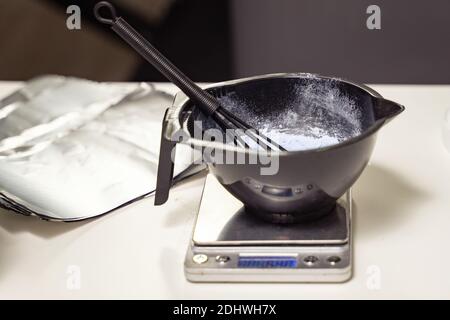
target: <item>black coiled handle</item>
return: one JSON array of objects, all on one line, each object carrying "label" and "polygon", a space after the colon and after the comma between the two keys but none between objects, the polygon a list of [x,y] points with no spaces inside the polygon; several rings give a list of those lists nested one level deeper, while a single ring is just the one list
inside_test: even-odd
[{"label": "black coiled handle", "polygon": [[[217,100],[210,94],[203,90],[185,75],[140,34],[121,17],[117,17],[114,6],[105,0],[96,4],[94,8],[94,13],[98,21],[110,25],[112,30],[116,33],[170,81],[178,87],[189,97],[197,103],[204,113],[209,116],[213,115],[220,106]],[[110,17],[102,16],[99,11],[106,9],[109,11]]]}]

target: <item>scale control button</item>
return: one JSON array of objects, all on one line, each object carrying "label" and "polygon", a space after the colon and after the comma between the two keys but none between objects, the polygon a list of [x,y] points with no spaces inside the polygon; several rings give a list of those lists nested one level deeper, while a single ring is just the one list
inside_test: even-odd
[{"label": "scale control button", "polygon": [[333,265],[333,266],[340,262],[341,260],[341,258],[337,256],[332,256],[328,258],[327,261],[331,264],[329,265]]},{"label": "scale control button", "polygon": [[220,255],[216,257],[216,261],[222,264],[223,264],[229,261],[230,259],[230,257],[228,256],[224,256]]},{"label": "scale control button", "polygon": [[193,256],[193,259],[194,263],[198,264],[202,264],[207,262],[208,260],[208,256],[204,254],[197,254]]},{"label": "scale control button", "polygon": [[315,264],[315,263],[319,261],[319,258],[315,256],[308,256],[303,259],[303,260],[307,265],[311,266]]}]

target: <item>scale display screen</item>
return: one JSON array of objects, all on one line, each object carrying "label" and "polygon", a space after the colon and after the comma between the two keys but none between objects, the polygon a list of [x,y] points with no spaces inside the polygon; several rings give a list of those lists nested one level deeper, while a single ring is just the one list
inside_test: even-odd
[{"label": "scale display screen", "polygon": [[238,267],[243,268],[297,268],[298,264],[297,256],[249,256],[240,256],[238,262]]}]

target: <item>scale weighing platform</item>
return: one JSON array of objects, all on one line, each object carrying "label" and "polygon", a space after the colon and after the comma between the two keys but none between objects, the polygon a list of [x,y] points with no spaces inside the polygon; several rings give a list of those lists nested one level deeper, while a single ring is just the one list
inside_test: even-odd
[{"label": "scale weighing platform", "polygon": [[338,200],[334,211],[318,220],[295,224],[275,224],[267,222],[246,212],[241,202],[226,191],[212,174],[207,175],[195,225],[191,240],[185,260],[185,275],[188,280],[194,282],[343,282],[350,279],[352,273],[351,230],[352,199],[350,190]]}]

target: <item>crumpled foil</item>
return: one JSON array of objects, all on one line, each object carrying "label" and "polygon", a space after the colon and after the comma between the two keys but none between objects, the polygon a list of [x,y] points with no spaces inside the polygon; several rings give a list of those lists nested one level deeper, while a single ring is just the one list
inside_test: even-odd
[{"label": "crumpled foil", "polygon": [[[0,206],[25,215],[36,215],[44,219],[64,221],[82,220],[104,214],[152,194],[156,186],[156,176],[162,119],[166,108],[172,103],[173,97],[156,89],[151,85],[143,83],[129,84],[110,84],[57,76],[45,76],[31,80],[21,89],[0,101]],[[175,165],[175,182],[200,171],[203,167],[191,165],[191,152],[187,146],[179,145],[177,149],[177,157]]]}]

